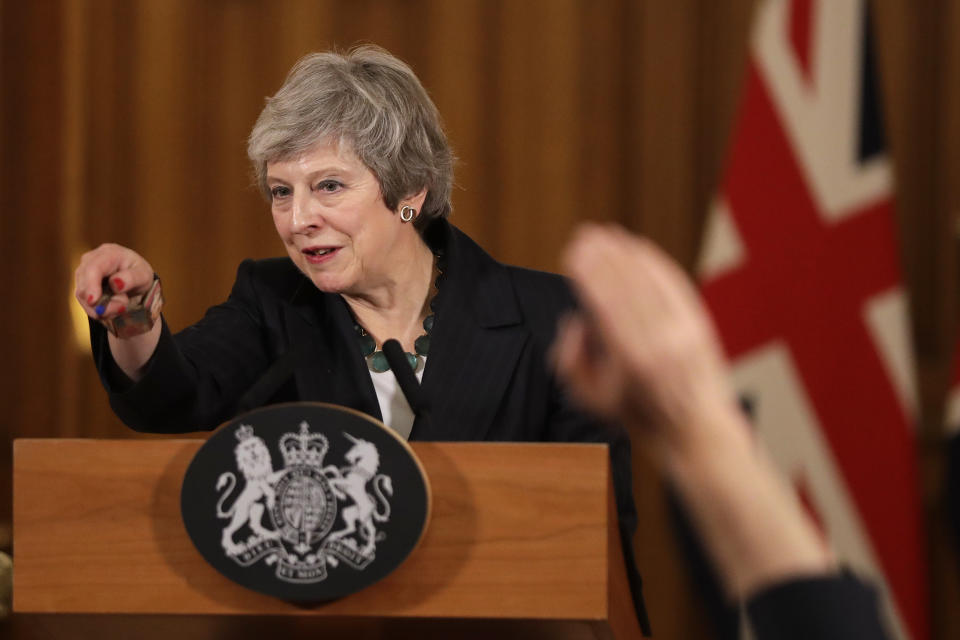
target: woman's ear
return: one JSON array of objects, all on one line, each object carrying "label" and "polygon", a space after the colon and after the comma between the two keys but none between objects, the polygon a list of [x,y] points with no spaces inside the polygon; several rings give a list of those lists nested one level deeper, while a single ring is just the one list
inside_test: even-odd
[{"label": "woman's ear", "polygon": [[402,199],[398,207],[408,206],[413,207],[418,213],[421,211],[427,195],[427,189],[423,188],[417,193]]}]

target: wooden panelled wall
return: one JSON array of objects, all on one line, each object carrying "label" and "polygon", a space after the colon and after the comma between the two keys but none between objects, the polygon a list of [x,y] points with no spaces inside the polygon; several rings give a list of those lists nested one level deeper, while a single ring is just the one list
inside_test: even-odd
[{"label": "wooden panelled wall", "polygon": [[[559,251],[572,228],[581,220],[612,220],[649,235],[689,266],[697,252],[704,213],[717,182],[744,65],[752,0],[35,0],[0,3],[0,207],[0,268],[7,311],[1,321],[6,343],[0,390],[0,424],[10,436],[125,437],[132,435],[111,415],[89,359],[73,335],[72,270],[80,252],[106,240],[127,244],[146,255],[164,278],[169,322],[181,328],[226,294],[240,259],[281,254],[266,207],[250,184],[244,140],[266,97],[277,89],[294,60],[310,51],[374,41],[411,63],[440,108],[459,159],[454,221],[503,261],[555,270]],[[960,43],[960,7],[949,1],[880,0],[874,4],[886,115],[899,178],[898,207],[904,265],[910,288],[922,392],[921,459],[933,562],[934,623],[939,638],[960,637],[960,624],[948,605],[958,597],[954,571],[944,539],[940,485],[939,422],[956,322],[956,218],[960,203]],[[686,596],[687,587],[662,518],[660,488],[639,458],[637,488],[643,526],[637,549],[659,638],[707,637]],[[10,519],[10,446],[0,452],[0,524]]]}]

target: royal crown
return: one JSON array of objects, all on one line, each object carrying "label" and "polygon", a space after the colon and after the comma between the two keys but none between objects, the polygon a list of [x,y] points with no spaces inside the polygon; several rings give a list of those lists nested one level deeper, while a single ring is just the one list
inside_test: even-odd
[{"label": "royal crown", "polygon": [[237,441],[243,442],[248,439],[255,436],[254,434],[252,426],[246,424],[242,424],[235,432],[235,437],[239,440]]},{"label": "royal crown", "polygon": [[298,434],[288,432],[281,437],[279,443],[281,452],[286,466],[303,465],[318,468],[322,467],[324,457],[329,447],[327,438],[321,433],[309,433],[309,426],[305,420],[300,425],[300,430]]}]

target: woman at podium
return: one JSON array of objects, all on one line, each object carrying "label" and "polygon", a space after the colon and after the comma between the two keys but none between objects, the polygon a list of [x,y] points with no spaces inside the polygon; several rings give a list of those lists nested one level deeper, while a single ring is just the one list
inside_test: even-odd
[{"label": "woman at podium", "polygon": [[[298,61],[277,93],[268,99],[248,139],[248,154],[287,257],[241,263],[229,299],[213,307],[195,324],[175,334],[164,320],[162,284],[148,259],[130,248],[107,243],[84,255],[76,271],[76,297],[89,317],[94,358],[113,410],[133,430],[169,433],[211,429],[243,411],[265,404],[296,400],[329,402],[357,409],[381,420],[403,437],[416,440],[608,442],[611,447],[620,520],[628,559],[636,518],[631,489],[629,441],[622,430],[609,428],[570,407],[546,359],[558,317],[573,306],[573,294],[560,276],[500,264],[448,221],[454,160],[434,105],[410,67],[381,49],[367,46],[346,53],[314,53]],[[390,338],[398,340],[421,387],[419,406],[410,408],[381,347]],[[634,595],[640,604],[638,578]]]}]

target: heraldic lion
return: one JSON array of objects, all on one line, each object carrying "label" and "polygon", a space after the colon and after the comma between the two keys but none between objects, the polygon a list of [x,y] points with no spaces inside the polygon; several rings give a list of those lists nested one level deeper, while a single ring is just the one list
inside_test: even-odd
[{"label": "heraldic lion", "polygon": [[247,523],[258,540],[279,538],[279,532],[270,530],[263,526],[262,519],[266,509],[272,508],[275,500],[274,486],[284,471],[274,472],[269,450],[262,439],[253,435],[252,428],[246,425],[241,425],[236,434],[240,442],[234,449],[238,468],[244,475],[246,482],[245,487],[227,511],[223,511],[223,503],[236,487],[236,476],[231,472],[224,472],[219,476],[216,486],[218,492],[226,487],[217,503],[217,517],[222,518],[232,518],[228,526],[223,529],[221,543],[224,550],[229,556],[237,555],[246,549],[246,545],[234,543],[233,535]]}]

